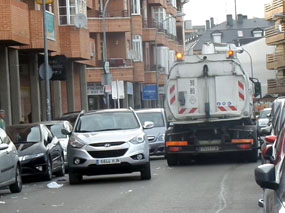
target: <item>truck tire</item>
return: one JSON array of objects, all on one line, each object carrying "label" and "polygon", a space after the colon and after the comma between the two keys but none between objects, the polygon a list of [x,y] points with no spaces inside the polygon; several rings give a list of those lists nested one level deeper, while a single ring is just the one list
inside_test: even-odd
[{"label": "truck tire", "polygon": [[166,158],[168,166],[176,166],[178,164],[178,160],[176,156],[171,156],[167,155]]},{"label": "truck tire", "polygon": [[258,148],[254,149],[248,153],[247,158],[248,156],[248,161],[251,162],[257,162],[258,158],[258,149],[256,149]]}]

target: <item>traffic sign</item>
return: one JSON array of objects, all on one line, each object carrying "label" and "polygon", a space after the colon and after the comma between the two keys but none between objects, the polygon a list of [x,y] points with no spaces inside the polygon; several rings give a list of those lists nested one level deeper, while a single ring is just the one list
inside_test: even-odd
[{"label": "traffic sign", "polygon": [[[45,67],[44,63],[40,65],[39,70],[39,74],[41,79],[44,80],[46,79]],[[48,65],[47,74],[48,72],[48,79],[50,80],[53,74],[53,73],[52,69],[50,65]]]},{"label": "traffic sign", "polygon": [[145,100],[157,100],[157,86],[155,85],[144,85],[143,90],[143,95],[142,99]]}]

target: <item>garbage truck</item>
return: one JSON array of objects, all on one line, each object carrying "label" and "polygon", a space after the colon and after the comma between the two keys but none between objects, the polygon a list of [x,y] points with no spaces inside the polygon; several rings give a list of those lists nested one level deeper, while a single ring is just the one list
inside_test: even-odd
[{"label": "garbage truck", "polygon": [[226,153],[234,154],[239,158],[244,159],[249,162],[256,162],[258,158],[257,127],[254,106],[254,98],[259,95],[260,87],[260,82],[256,79],[249,77],[243,68],[237,57],[238,53],[243,52],[241,49],[232,44],[224,44],[216,45],[212,43],[208,43],[203,45],[202,54],[185,56],[180,54],[176,61],[170,70],[165,87],[165,110],[169,126],[165,136],[165,156],[170,167],[196,158],[200,156],[212,155]]}]

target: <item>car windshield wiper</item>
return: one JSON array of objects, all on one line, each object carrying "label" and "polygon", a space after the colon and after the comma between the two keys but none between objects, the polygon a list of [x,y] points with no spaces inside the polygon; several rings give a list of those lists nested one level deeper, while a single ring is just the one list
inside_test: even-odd
[{"label": "car windshield wiper", "polygon": [[20,144],[33,143],[38,143],[38,141],[17,141],[13,143],[16,144]]},{"label": "car windshield wiper", "polygon": [[93,131],[83,130],[78,130],[75,132],[84,133],[92,132]]}]

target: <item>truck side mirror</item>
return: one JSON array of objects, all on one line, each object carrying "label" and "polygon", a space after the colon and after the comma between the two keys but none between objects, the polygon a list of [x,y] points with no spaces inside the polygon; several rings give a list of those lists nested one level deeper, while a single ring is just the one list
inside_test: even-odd
[{"label": "truck side mirror", "polygon": [[261,83],[259,82],[254,82],[255,92],[255,97],[260,96],[261,98]]}]

